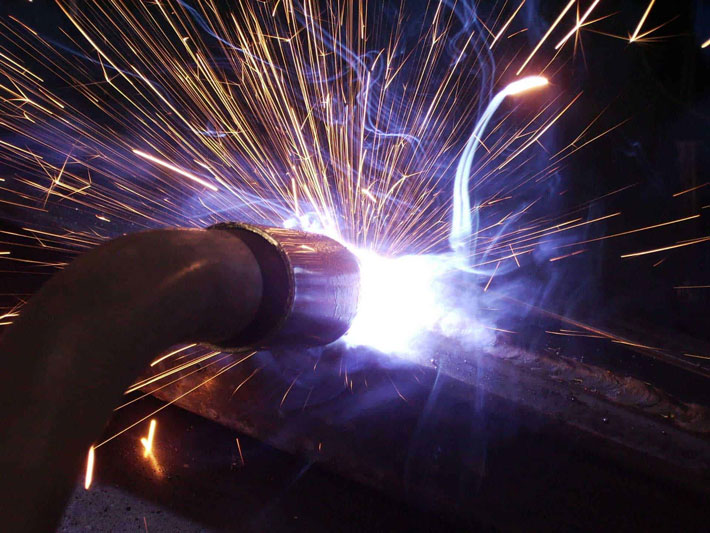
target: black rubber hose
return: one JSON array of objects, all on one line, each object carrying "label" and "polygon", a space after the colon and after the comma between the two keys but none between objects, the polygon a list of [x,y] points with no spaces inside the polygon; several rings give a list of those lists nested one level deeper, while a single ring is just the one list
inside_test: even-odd
[{"label": "black rubber hose", "polygon": [[254,318],[262,298],[262,276],[258,262],[248,247],[233,233],[218,230],[156,230],[114,239],[80,257],[46,283],[21,312],[21,316],[7,329],[0,343],[0,473],[0,527],[3,531],[42,532],[55,530],[92,443],[96,440],[123,392],[156,355],[178,343],[206,342],[218,345],[236,337]]}]

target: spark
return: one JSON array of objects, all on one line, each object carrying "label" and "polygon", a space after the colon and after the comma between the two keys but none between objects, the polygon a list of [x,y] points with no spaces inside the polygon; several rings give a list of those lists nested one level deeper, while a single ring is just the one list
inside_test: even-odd
[{"label": "spark", "polygon": [[521,266],[516,254],[511,244],[509,242],[509,247],[514,260],[515,260],[517,267],[520,268],[520,266]]},{"label": "spark", "polygon": [[566,258],[575,256],[583,253],[587,251],[586,249],[581,249],[583,250],[578,250],[574,252],[564,255],[556,257],[550,258],[549,261],[552,262],[558,261]]},{"label": "spark", "polygon": [[526,0],[522,0],[522,1],[505,24],[501,28],[494,38],[489,47],[489,49],[492,49],[496,42],[505,31],[523,6]]},{"label": "spark", "polygon": [[497,272],[501,262],[499,261],[498,261],[494,270],[483,290],[483,292],[487,292],[488,289],[496,273]]},{"label": "spark", "polygon": [[155,376],[147,378],[132,385],[126,390],[125,394],[129,394],[136,391],[164,378],[182,371],[192,366],[198,365],[222,353],[218,351],[212,351],[206,354],[187,361],[187,362],[164,371]]},{"label": "spark", "polygon": [[167,354],[162,356],[150,363],[151,368],[152,367],[169,358],[177,354],[196,346],[196,343],[192,343],[170,352]]},{"label": "spark", "polygon": [[571,246],[573,246],[606,240],[622,236],[625,236],[662,227],[700,218],[700,215],[693,215],[679,219],[651,225],[640,228],[625,231],[596,238],[588,239],[572,243],[562,245],[560,248]]},{"label": "spark", "polygon": [[243,386],[248,382],[263,369],[263,365],[262,367],[258,367],[247,376],[233,391],[229,397],[233,397],[241,388]]},{"label": "spark", "polygon": [[282,407],[287,397],[295,384],[300,376],[300,374],[293,379],[293,380],[285,392],[283,396],[279,405],[279,407]]},{"label": "spark", "polygon": [[551,331],[547,330],[546,333],[554,335],[576,337],[590,338],[601,339],[605,339],[606,337],[599,335],[590,334],[583,332],[578,332],[562,330],[558,332],[556,331]]},{"label": "spark", "polygon": [[710,46],[710,38],[701,44],[701,48],[706,48]]},{"label": "spark", "polygon": [[585,22],[590,15],[593,10],[598,4],[601,0],[595,0],[590,6],[587,10],[578,21],[571,31],[562,38],[555,47],[555,51],[559,49],[574,35],[583,27]]},{"label": "spark", "polygon": [[134,149],[133,153],[158,165],[173,171],[206,187],[216,192],[218,188],[212,184],[193,174],[178,167],[140,150]]},{"label": "spark", "polygon": [[409,403],[406,397],[401,393],[399,389],[394,382],[389,374],[387,372],[387,376],[391,383],[396,393],[399,397],[402,400],[406,403]]},{"label": "spark", "polygon": [[215,373],[210,377],[204,380],[195,386],[189,389],[142,418],[107,438],[95,446],[93,447],[96,449],[110,442],[116,438],[150,418],[154,416],[161,411],[207,384],[226,372],[240,364],[245,360],[252,356],[257,352],[252,352],[245,357],[236,361],[229,363]]},{"label": "spark", "polygon": [[688,353],[684,353],[683,355],[687,357],[700,359],[709,360],[710,360],[710,356],[704,355],[700,355]]},{"label": "spark", "polygon": [[239,438],[237,436],[236,441],[236,443],[238,451],[240,457],[241,465],[243,466],[245,465],[245,461],[243,456],[242,449],[241,447]]},{"label": "spark", "polygon": [[151,419],[150,421],[148,434],[147,437],[141,438],[140,441],[144,448],[144,457],[146,457],[152,453],[152,446],[156,427],[157,423],[155,419]]},{"label": "spark", "polygon": [[658,351],[659,348],[651,346],[625,340],[617,339],[612,339],[611,342],[616,344],[620,344],[643,349]]},{"label": "spark", "polygon": [[650,1],[637,26],[631,37],[629,39],[629,43],[633,43],[637,38],[641,29],[649,14],[656,0],[650,0]]},{"label": "spark", "polygon": [[534,48],[533,50],[523,63],[516,73],[516,75],[520,75],[520,74],[547,39],[549,36],[561,21],[566,14],[576,2],[578,0],[570,0],[568,3],[552,24],[544,35]]},{"label": "spark", "polygon": [[692,187],[679,192],[672,195],[674,197],[678,197],[680,196],[707,186],[710,182],[706,182],[702,184]]},{"label": "spark", "polygon": [[94,461],[95,452],[94,451],[94,446],[91,446],[88,451],[86,469],[85,475],[84,486],[85,490],[89,489],[93,481]]},{"label": "spark", "polygon": [[660,266],[667,258],[668,257],[664,257],[652,265],[653,268]]},{"label": "spark", "polygon": [[[175,383],[204,370],[205,369],[215,365],[231,357],[231,354],[224,354],[223,356],[204,365],[197,365],[196,369],[186,373],[180,373],[178,377],[170,381],[164,383],[148,392],[145,392],[139,396],[123,403],[114,409],[115,412],[143,399]],[[162,380],[163,376],[159,379]]]},{"label": "spark", "polygon": [[491,327],[487,326],[483,326],[484,328],[489,330],[501,332],[511,334],[517,334],[517,332],[516,331],[508,330],[501,328]]},{"label": "spark", "polygon": [[[170,381],[162,383],[161,385],[135,398],[120,405],[113,410],[117,411],[145,398],[167,387],[201,371],[222,362],[232,356],[228,353],[213,361],[204,365],[197,365],[196,369],[186,373],[180,373],[178,377]],[[155,381],[160,381],[166,377],[159,374],[160,377]]]},{"label": "spark", "polygon": [[660,248],[653,249],[645,251],[621,255],[621,258],[625,258],[636,257],[660,252],[675,249],[692,245],[704,242],[710,241],[710,236],[692,240],[687,242],[679,243],[672,245]]}]

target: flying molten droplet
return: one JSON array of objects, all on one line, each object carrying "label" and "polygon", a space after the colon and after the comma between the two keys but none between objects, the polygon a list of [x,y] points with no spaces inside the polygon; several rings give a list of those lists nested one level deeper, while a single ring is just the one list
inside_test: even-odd
[{"label": "flying molten droplet", "polygon": [[88,453],[86,470],[84,486],[87,491],[90,487],[93,479],[94,459],[94,448],[95,447],[91,446]]},{"label": "flying molten droplet", "polygon": [[514,81],[505,87],[503,91],[506,95],[515,95],[526,91],[545,86],[549,83],[546,77],[540,76],[530,76]]}]

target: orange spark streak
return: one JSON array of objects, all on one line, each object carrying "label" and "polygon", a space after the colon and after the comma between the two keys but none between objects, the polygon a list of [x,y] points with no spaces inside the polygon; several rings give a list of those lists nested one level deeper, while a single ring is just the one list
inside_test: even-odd
[{"label": "orange spark streak", "polygon": [[682,354],[687,357],[696,358],[701,359],[710,360],[710,356],[701,355],[686,353]]},{"label": "orange spark streak", "polygon": [[586,250],[587,249],[582,249],[568,254],[552,258],[549,259],[550,262],[554,262],[559,260],[577,255],[585,252]]},{"label": "orange spark streak", "polygon": [[152,445],[154,437],[156,427],[157,423],[155,419],[152,419],[150,422],[148,434],[147,438],[141,438],[140,441],[144,448],[144,457],[146,457],[152,453]]},{"label": "orange spark streak", "polygon": [[705,183],[679,192],[672,195],[674,197],[678,197],[687,193],[694,191],[703,187],[707,186],[710,182],[705,182]]},{"label": "orange spark streak", "polygon": [[486,292],[488,289],[499,267],[501,262],[499,260],[494,270],[485,287],[483,292]]},{"label": "orange spark streak", "polygon": [[223,361],[231,356],[231,354],[227,353],[220,358],[207,364],[200,366],[188,373],[182,375],[175,379],[161,385],[156,388],[120,405],[114,409],[114,412],[124,408],[153,394],[198,372],[203,371],[208,368]]},{"label": "orange spark streak", "polygon": [[658,351],[660,350],[659,348],[651,346],[624,340],[616,339],[612,339],[611,342],[618,344],[626,345],[634,347],[639,348]]},{"label": "orange spark streak", "polygon": [[601,0],[595,0],[592,4],[578,21],[577,23],[571,31],[555,46],[555,50],[557,50],[565,44],[582,26],[593,10],[600,1]]},{"label": "orange spark streak", "polygon": [[158,165],[173,171],[196,182],[213,191],[218,191],[218,188],[212,184],[189,172],[151,155],[139,150],[133,149],[133,153]]},{"label": "orange spark streak", "polygon": [[570,1],[557,18],[553,23],[545,34],[535,47],[531,53],[515,74],[519,76],[522,71],[536,53],[565,15],[574,4],[575,4],[576,0],[570,0]]},{"label": "orange spark streak", "polygon": [[288,395],[293,387],[300,376],[300,374],[294,378],[294,379],[284,394],[282,398],[280,403],[280,407],[283,405]]},{"label": "orange spark streak", "polygon": [[240,458],[242,466],[246,465],[245,464],[245,462],[242,451],[239,438],[236,438],[236,442]]},{"label": "orange spark streak", "polygon": [[519,268],[521,267],[520,263],[517,258],[517,256],[512,246],[512,245],[509,244],[509,247],[513,256],[514,259],[518,267]]},{"label": "orange spark streak", "polygon": [[130,388],[126,390],[124,394],[129,394],[135,391],[187,368],[191,366],[197,365],[208,359],[215,357],[221,353],[215,351],[199,357],[194,358],[187,362],[172,368],[133,384]]},{"label": "orange spark streak", "polygon": [[247,359],[253,356],[256,352],[252,352],[241,359],[227,365],[218,371],[213,375],[197,385],[191,388],[149,414],[103,441],[93,448],[98,448],[106,444],[117,437],[148,419],[169,406],[195,391],[224,373],[230,370]]},{"label": "orange spark streak", "polygon": [[160,357],[151,363],[150,364],[151,368],[152,367],[164,360],[183,351],[193,347],[196,346],[196,342],[192,344],[188,345],[171,352],[161,357]]},{"label": "orange spark streak", "polygon": [[681,243],[664,247],[645,251],[627,254],[621,255],[621,258],[625,258],[641,256],[668,250],[674,249],[704,242],[710,241],[710,236],[709,236],[694,240],[687,242]]},{"label": "orange spark streak", "polygon": [[584,244],[600,241],[649,230],[699,218],[701,215],[692,215],[692,216],[648,226],[632,230],[629,230],[601,237],[589,239],[582,241],[567,244],[559,246],[559,248]]},{"label": "orange spark streak", "polygon": [[240,389],[243,386],[265,367],[262,366],[257,368],[235,388],[230,397],[233,397]]},{"label": "orange spark streak", "polygon": [[94,446],[91,446],[88,453],[84,486],[85,490],[89,489],[92,483],[93,478],[94,462]]},{"label": "orange spark streak", "polygon": [[564,336],[576,337],[593,338],[602,339],[607,338],[600,335],[596,335],[588,334],[581,332],[572,332],[563,330],[559,332],[546,330],[546,333],[555,335]]},{"label": "orange spark streak", "polygon": [[508,20],[503,26],[498,33],[494,38],[488,49],[492,49],[495,43],[506,30],[525,3],[526,0],[522,0],[522,1],[518,7]]},{"label": "orange spark streak", "polygon": [[629,39],[629,43],[633,43],[637,38],[639,33],[655,2],[655,0],[651,0],[643,15],[638,24],[633,34]]}]

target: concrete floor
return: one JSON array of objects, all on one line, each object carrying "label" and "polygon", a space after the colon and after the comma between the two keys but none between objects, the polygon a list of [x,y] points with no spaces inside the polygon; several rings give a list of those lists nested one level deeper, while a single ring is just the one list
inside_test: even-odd
[{"label": "concrete floor", "polygon": [[133,531],[158,533],[165,532],[175,532],[192,533],[218,531],[218,529],[203,526],[165,507],[141,498],[116,486],[104,483],[100,483],[91,487],[89,491],[84,490],[83,484],[77,487],[67,508],[61,525],[58,531],[63,533],[87,531],[100,532],[106,531],[125,532]]},{"label": "concrete floor", "polygon": [[[466,492],[467,509],[481,509],[465,517],[444,516],[404,502],[331,473],[296,456],[278,450],[205,419],[171,406],[159,413],[152,455],[144,458],[140,438],[147,434],[148,422],[142,423],[97,450],[93,486],[86,492],[80,479],[58,531],[162,532],[235,531],[245,532],[420,531],[595,531],[602,530],[707,531],[710,511],[703,491],[689,490],[658,479],[650,472],[641,472],[609,462],[569,441],[557,441],[540,433],[512,432],[487,451],[486,471],[475,492]],[[104,437],[113,435],[161,405],[156,399],[148,398],[116,413],[107,428]],[[239,438],[241,456],[235,439]]]},{"label": "concrete floor", "polygon": [[[380,493],[325,471],[302,460],[180,409],[169,407],[155,416],[158,422],[151,457],[143,457],[140,438],[147,433],[148,423],[141,424],[96,450],[93,484],[87,492],[83,487],[83,474],[67,508],[59,532],[202,532],[225,531],[256,532],[317,531],[453,531],[457,529],[447,519],[392,499]],[[104,436],[109,436],[129,425],[160,405],[156,400],[149,398],[138,403],[135,408],[118,411],[108,425]],[[241,457],[236,442],[238,437],[242,452]]]}]

